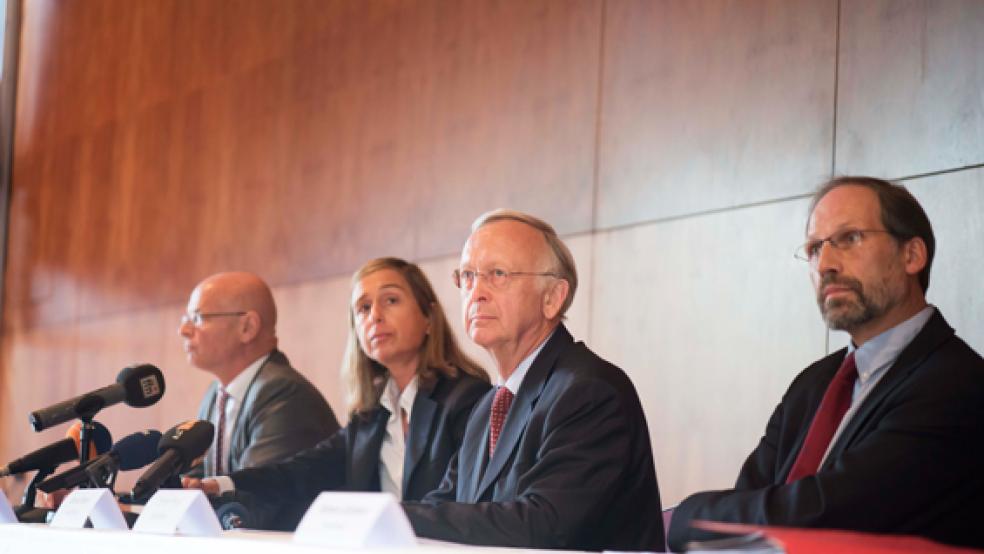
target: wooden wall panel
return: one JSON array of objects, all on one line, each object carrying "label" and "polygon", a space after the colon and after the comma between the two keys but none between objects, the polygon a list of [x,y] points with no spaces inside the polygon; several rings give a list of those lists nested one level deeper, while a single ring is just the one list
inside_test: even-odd
[{"label": "wooden wall panel", "polygon": [[[188,293],[199,279],[219,269],[250,268],[272,281],[281,311],[280,342],[297,366],[317,384],[338,412],[345,412],[338,380],[351,269],[374,255],[392,254],[421,260],[457,326],[458,296],[447,280],[473,216],[503,204],[539,213],[569,237],[583,282],[569,319],[575,335],[631,373],[647,410],[665,502],[669,504],[698,489],[728,484],[792,373],[822,353],[825,338],[808,291],[788,256],[802,231],[803,195],[829,172],[836,142],[838,168],[901,174],[921,168],[948,171],[973,160],[976,80],[981,22],[977,4],[901,2],[776,1],[512,0],[33,0],[25,3],[3,327],[0,342],[0,462],[49,441],[61,430],[39,435],[27,430],[28,411],[106,383],[125,365],[146,360],[165,369],[169,394],[152,410],[108,409],[103,419],[120,437],[140,427],[166,428],[193,415],[209,377],[186,363],[175,328]],[[941,224],[940,266],[931,294],[975,347],[984,335],[976,303],[964,301],[981,264],[970,253],[979,240],[980,170],[912,181],[930,210],[960,215]],[[765,356],[754,369],[736,371],[735,352]],[[882,105],[891,124],[869,126],[870,107]],[[867,85],[882,81],[903,83],[886,96]],[[909,36],[912,23],[924,22],[926,33]],[[909,154],[890,157],[879,144]],[[840,46],[840,84],[833,65]],[[768,342],[781,331],[782,346]]]},{"label": "wooden wall panel", "polygon": [[10,279],[6,293],[9,326],[30,327],[153,307],[180,299],[199,277],[224,268],[253,269],[277,284],[346,274],[372,256],[434,257],[456,251],[471,219],[488,208],[507,205],[541,213],[565,232],[586,231],[591,223],[601,5],[596,2],[344,2],[263,1],[53,2],[42,0],[26,5],[21,94],[32,97],[19,108],[12,221]]},{"label": "wooden wall panel", "polygon": [[673,506],[695,490],[732,487],[741,465],[760,439],[770,414],[795,375],[824,354],[826,332],[815,301],[806,265],[793,258],[792,252],[802,240],[807,200],[796,200],[598,233],[591,336],[594,350],[623,368],[631,377],[643,400],[656,460],[661,493],[665,506]]},{"label": "wooden wall panel", "polygon": [[837,0],[794,0],[668,1],[626,0],[609,2],[605,38],[604,87],[599,146],[598,225],[604,228],[702,212],[804,194],[829,175],[832,151]]},{"label": "wooden wall panel", "polygon": [[899,178],[984,164],[984,33],[984,3],[977,0],[954,0],[943,2],[928,0],[874,0],[862,2],[844,2],[841,15],[841,39],[836,154],[837,173],[875,174]]}]

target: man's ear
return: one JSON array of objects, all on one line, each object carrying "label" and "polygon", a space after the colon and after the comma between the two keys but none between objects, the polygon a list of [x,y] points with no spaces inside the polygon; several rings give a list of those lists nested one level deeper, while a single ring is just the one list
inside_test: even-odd
[{"label": "man's ear", "polygon": [[902,245],[904,267],[907,274],[912,275],[918,275],[926,266],[928,262],[928,249],[923,239],[919,237],[914,237]]},{"label": "man's ear", "polygon": [[547,286],[543,294],[543,315],[548,320],[553,320],[557,318],[570,292],[570,284],[564,279],[551,279],[552,283]]},{"label": "man's ear", "polygon": [[245,344],[253,341],[259,334],[262,324],[261,318],[256,311],[250,310],[240,318],[240,328],[239,326],[240,341]]}]

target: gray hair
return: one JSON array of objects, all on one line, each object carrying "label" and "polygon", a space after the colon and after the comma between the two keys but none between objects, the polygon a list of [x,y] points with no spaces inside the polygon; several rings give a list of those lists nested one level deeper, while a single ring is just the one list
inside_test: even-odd
[{"label": "gray hair", "polygon": [[514,221],[525,224],[540,231],[553,256],[555,265],[551,270],[561,279],[565,280],[569,286],[569,292],[560,310],[559,315],[562,319],[572,304],[578,284],[577,273],[574,258],[569,249],[560,238],[555,230],[551,225],[536,217],[520,211],[503,209],[498,209],[482,213],[473,223],[470,229],[473,233],[483,226],[500,221]]}]

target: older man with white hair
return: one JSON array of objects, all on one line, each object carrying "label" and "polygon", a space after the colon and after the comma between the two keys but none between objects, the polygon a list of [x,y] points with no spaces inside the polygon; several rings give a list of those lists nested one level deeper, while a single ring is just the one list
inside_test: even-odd
[{"label": "older man with white hair", "polygon": [[403,504],[417,535],[474,544],[593,550],[663,550],[664,541],[659,494],[646,421],[636,391],[627,376],[618,368],[595,355],[582,342],[575,342],[561,320],[573,300],[577,279],[573,257],[550,225],[524,213],[500,210],[484,214],[474,223],[453,279],[461,291],[465,328],[470,338],[493,356],[502,381],[477,404],[468,422],[462,446],[451,463],[440,488],[417,503]]}]

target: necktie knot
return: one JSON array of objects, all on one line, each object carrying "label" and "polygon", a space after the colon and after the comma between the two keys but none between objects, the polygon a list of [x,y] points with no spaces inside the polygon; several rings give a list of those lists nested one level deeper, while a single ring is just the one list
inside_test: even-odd
[{"label": "necktie knot", "polygon": [[513,393],[506,386],[501,386],[496,392],[492,404],[490,416],[489,457],[493,455],[496,445],[509,410],[514,397]]},{"label": "necktie knot", "polygon": [[842,382],[846,381],[853,385],[857,378],[857,368],[855,356],[855,351],[853,351],[847,355],[839,368],[834,379],[835,382]]}]

